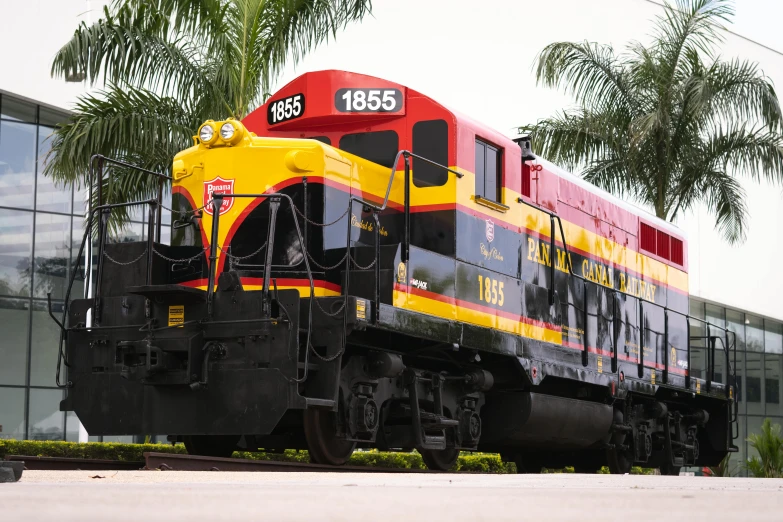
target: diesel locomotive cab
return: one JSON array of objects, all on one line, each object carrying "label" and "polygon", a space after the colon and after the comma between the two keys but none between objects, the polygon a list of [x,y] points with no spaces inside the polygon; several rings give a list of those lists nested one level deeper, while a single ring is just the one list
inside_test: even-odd
[{"label": "diesel locomotive cab", "polygon": [[[655,466],[672,475],[685,465],[714,465],[735,448],[734,341],[732,332],[688,316],[687,242],[680,230],[609,195],[534,155],[525,139],[516,143],[406,87],[373,77],[338,70],[303,74],[243,120],[207,121],[197,129],[193,146],[173,157],[170,176],[139,169],[132,175],[150,175],[172,186],[171,245],[161,244],[155,232],[161,199],[91,208],[89,230],[98,230],[92,255],[88,298],[72,301],[62,326],[68,392],[61,408],[75,411],[90,435],[163,434],[184,442],[191,453],[228,457],[235,449],[308,449],[314,462],[343,465],[357,447],[418,450],[430,469],[451,469],[460,451],[495,451],[523,472],[570,465],[587,472],[607,464],[613,473],[627,473],[632,465]],[[109,221],[117,206],[146,206],[150,225],[145,241],[118,244],[108,241]],[[103,165],[134,166],[97,156],[92,184],[103,187]]]}]

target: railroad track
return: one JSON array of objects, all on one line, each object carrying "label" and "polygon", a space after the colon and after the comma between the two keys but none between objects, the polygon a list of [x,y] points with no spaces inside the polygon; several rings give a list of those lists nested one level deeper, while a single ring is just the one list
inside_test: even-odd
[{"label": "railroad track", "polygon": [[21,456],[17,455],[5,456],[6,461],[24,461],[27,470],[152,470],[195,471],[217,471],[284,472],[337,472],[382,473],[429,473],[431,470],[353,466],[343,466],[337,467],[312,463],[271,461],[213,457],[151,452],[144,452],[144,461],[126,461],[49,457]]}]

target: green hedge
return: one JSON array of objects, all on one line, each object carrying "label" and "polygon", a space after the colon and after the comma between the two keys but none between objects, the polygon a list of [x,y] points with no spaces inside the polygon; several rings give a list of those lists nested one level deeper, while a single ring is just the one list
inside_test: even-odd
[{"label": "green hedge", "polygon": [[[179,453],[186,453],[184,445],[158,444],[90,443],[79,443],[56,441],[32,441],[0,440],[0,456],[11,455],[22,455],[52,457],[85,458],[127,461],[143,461],[143,452]],[[359,466],[410,469],[427,469],[417,452],[407,453],[370,451],[355,451],[348,465]],[[514,464],[503,463],[498,454],[462,453],[459,458],[454,470],[491,473],[512,473],[516,471]],[[283,454],[256,452],[235,452],[233,457],[259,460],[309,462],[309,454],[305,451],[286,450]]]},{"label": "green hedge", "polygon": [[180,445],[160,444],[90,443],[80,443],[57,441],[1,440],[0,440],[0,457],[7,455],[19,455],[51,457],[83,458],[128,461],[144,461],[143,452],[186,453],[184,446]]},{"label": "green hedge", "polygon": [[[175,453],[186,454],[184,445],[158,444],[95,443],[78,443],[58,441],[46,441],[8,440],[0,439],[0,457],[7,455],[22,455],[52,457],[87,458],[126,461],[143,461],[143,452]],[[348,465],[359,466],[404,469],[426,469],[421,457],[417,452],[404,453],[370,450],[354,452]],[[492,473],[516,473],[516,466],[512,463],[504,463],[498,454],[476,453],[462,453],[452,471]],[[245,452],[236,451],[233,457],[258,460],[309,462],[309,454],[305,451],[287,450],[283,453]],[[630,474],[652,474],[654,470],[634,466]],[[574,473],[572,466],[559,470],[545,470],[544,473]],[[598,473],[608,473],[608,469],[604,467]]]}]

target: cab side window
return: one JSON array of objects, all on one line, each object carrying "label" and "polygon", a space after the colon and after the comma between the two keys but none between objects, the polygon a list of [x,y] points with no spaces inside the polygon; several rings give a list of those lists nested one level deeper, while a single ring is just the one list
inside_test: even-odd
[{"label": "cab side window", "polygon": [[475,142],[475,195],[482,198],[496,202],[501,202],[502,174],[502,150],[482,140],[477,138]]},{"label": "cab side window", "polygon": [[[440,120],[419,121],[414,124],[412,130],[412,153],[428,159],[440,165],[447,166],[448,158],[448,126],[445,120]],[[445,185],[448,180],[448,171],[435,165],[413,158],[413,184],[418,187],[433,187]]]},{"label": "cab side window", "polygon": [[391,168],[399,148],[399,139],[396,131],[386,131],[368,132],[344,135],[340,140],[339,145],[340,149],[383,166]]}]

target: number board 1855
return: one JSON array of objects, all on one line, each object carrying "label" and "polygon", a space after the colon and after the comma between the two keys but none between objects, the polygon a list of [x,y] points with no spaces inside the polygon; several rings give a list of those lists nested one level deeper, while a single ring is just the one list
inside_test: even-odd
[{"label": "number board 1855", "polygon": [[378,112],[382,113],[387,112],[398,112],[402,110],[403,106],[403,97],[402,92],[398,89],[366,88],[341,88],[336,91],[335,98],[335,107],[340,112],[349,112],[371,113]]},{"label": "number board 1855", "polygon": [[268,104],[267,117],[269,125],[277,124],[297,118],[303,115],[305,107],[305,96],[301,93],[278,100],[273,101]]}]

